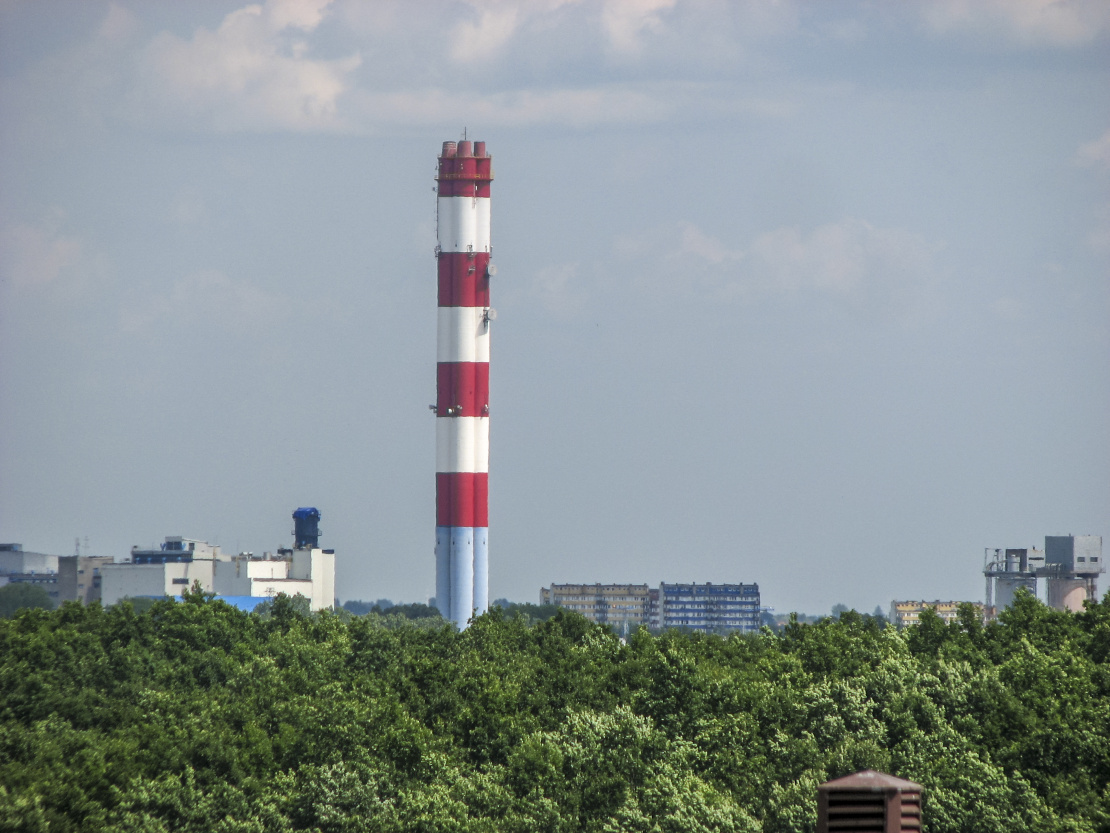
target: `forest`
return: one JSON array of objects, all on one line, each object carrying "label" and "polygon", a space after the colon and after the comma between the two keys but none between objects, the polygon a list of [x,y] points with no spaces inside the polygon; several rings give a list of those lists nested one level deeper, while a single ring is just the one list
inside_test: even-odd
[{"label": "forest", "polygon": [[933,833],[1110,832],[1110,595],[1078,614],[1051,611],[1026,593],[994,623],[983,626],[969,605],[950,626],[931,614],[903,633],[859,613],[742,636],[636,632],[624,642],[604,627],[563,611],[542,623],[494,609],[461,632],[439,621],[385,614],[309,613],[280,596],[264,612],[247,614],[197,591],[139,612],[129,603],[24,610],[0,623],[0,831],[521,831],[723,831],[803,833],[815,829],[817,784],[867,767],[923,784],[925,830]]}]

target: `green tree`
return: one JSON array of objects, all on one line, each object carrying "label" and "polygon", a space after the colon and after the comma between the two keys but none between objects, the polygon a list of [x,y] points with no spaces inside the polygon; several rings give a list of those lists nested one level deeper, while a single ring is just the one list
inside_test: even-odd
[{"label": "green tree", "polygon": [[530,624],[546,621],[552,618],[562,609],[558,605],[550,604],[541,605],[530,603],[509,602],[506,598],[495,601],[494,606],[502,609],[508,618],[521,617]]},{"label": "green tree", "polygon": [[824,780],[869,766],[912,779],[926,786],[923,833],[1110,831],[1110,597],[1078,614],[1054,612],[1022,593],[996,623],[984,626],[969,608],[949,625],[932,615],[901,633],[853,610],[810,626],[792,618],[781,631],[728,636],[637,630],[623,642],[607,629],[565,609],[539,624],[496,607],[462,631],[439,618],[407,620],[402,614],[309,613],[305,604],[281,595],[263,613],[247,614],[194,589],[178,600],[155,600],[144,613],[129,604],[30,610],[0,622],[0,828],[61,831],[482,831],[747,831],[811,833],[815,822],[815,787]]},{"label": "green tree", "polygon": [[131,606],[135,613],[143,613],[151,609],[160,599],[152,597],[123,597],[115,604],[120,605],[127,604]]},{"label": "green tree", "polygon": [[39,585],[20,582],[6,584],[0,588],[0,617],[13,617],[17,611],[24,609],[37,609],[52,610],[55,606],[46,589]]}]

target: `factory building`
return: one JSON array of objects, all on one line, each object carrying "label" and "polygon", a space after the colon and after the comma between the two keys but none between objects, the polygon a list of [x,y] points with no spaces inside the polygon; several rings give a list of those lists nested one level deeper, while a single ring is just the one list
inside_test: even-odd
[{"label": "factory building", "polygon": [[114,563],[114,558],[109,556],[74,556],[59,556],[58,581],[59,599],[63,601],[79,601],[86,604],[102,600],[102,571],[106,566]]},{"label": "factory building", "polygon": [[101,599],[103,604],[111,605],[125,598],[161,598],[166,596],[179,597],[196,583],[207,592],[213,592],[214,566],[217,560],[228,558],[219,548],[202,541],[178,537],[167,537],[159,549],[142,549],[136,546],[131,549],[130,561],[104,567],[101,577]]},{"label": "factory building", "polygon": [[35,552],[24,551],[21,543],[2,543],[0,547],[0,586],[17,583],[30,584],[42,587],[56,606],[61,600],[58,585],[58,566],[59,556]]},{"label": "factory building", "polygon": [[0,543],[0,586],[11,583],[32,584],[43,587],[55,605],[68,601],[81,601],[85,604],[100,599],[100,568],[114,561],[112,557],[71,555],[63,556],[25,551],[19,543]]},{"label": "factory building", "polygon": [[1046,576],[1048,606],[1061,610],[1082,611],[1084,600],[1097,601],[1097,577],[1105,568],[1102,558],[1102,536],[1083,535],[1045,536],[1045,562],[1043,570]]},{"label": "factory building", "polygon": [[995,551],[992,568],[997,570],[993,583],[993,595],[990,589],[991,582],[988,578],[988,594],[986,598],[986,604],[988,611],[994,608],[1000,610],[1010,606],[1019,590],[1026,590],[1035,596],[1037,592],[1036,573],[1045,565],[1045,554],[1043,549],[1029,548],[1006,548],[1003,556],[1000,549]]},{"label": "factory building", "polygon": [[490,190],[493,177],[492,161],[483,142],[464,141],[443,143],[437,170],[437,280],[438,284],[436,404],[432,407],[436,415],[436,603],[443,617],[464,628],[471,617],[485,612],[488,607],[488,500],[490,323],[495,314],[490,307],[491,246],[490,225]]},{"label": "factory building", "polygon": [[31,575],[36,574],[56,574],[58,570],[58,562],[59,556],[35,552],[24,551],[22,543],[0,543],[0,575],[8,576],[23,574]]},{"label": "factory building", "polygon": [[1081,611],[1085,600],[1097,600],[1097,578],[1105,570],[1101,536],[1086,535],[1046,536],[1044,549],[1029,548],[989,549],[985,550],[983,571],[986,582],[985,604],[987,617],[993,619],[1002,610],[1011,604],[1017,591],[1024,588],[1057,610]]},{"label": "factory building", "polygon": [[125,598],[179,596],[198,583],[201,589],[248,610],[281,593],[291,596],[299,594],[309,599],[312,611],[333,607],[335,588],[335,552],[317,547],[319,511],[314,508],[300,508],[294,514],[296,547],[257,557],[251,553],[229,554],[222,552],[219,546],[202,541],[178,536],[169,537],[156,549],[132,548],[130,562],[106,565],[100,569],[101,599],[106,606]]},{"label": "factory building", "polygon": [[[334,552],[317,548],[283,549],[257,557],[250,553],[231,555],[205,542],[170,536],[158,550],[132,550],[132,562],[109,565],[101,570],[101,599],[107,606],[125,598],[148,597],[179,597],[196,584],[204,591],[251,609],[258,604],[281,593],[291,596],[299,594],[309,599],[313,610],[329,609],[334,603]],[[181,545],[192,545],[192,549],[180,549]]]},{"label": "factory building", "polygon": [[540,604],[555,604],[580,613],[592,621],[613,626],[621,632],[637,626],[656,628],[677,628],[707,632],[754,632],[760,628],[762,611],[758,584],[680,584],[662,583],[655,589],[647,585],[615,584],[554,584],[549,588],[541,588]]}]

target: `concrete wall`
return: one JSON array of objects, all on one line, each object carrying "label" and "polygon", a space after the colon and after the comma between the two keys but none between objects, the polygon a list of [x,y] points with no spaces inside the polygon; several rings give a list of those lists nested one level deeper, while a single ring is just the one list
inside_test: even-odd
[{"label": "concrete wall", "polygon": [[17,551],[0,551],[0,573],[56,573],[58,569],[58,562],[59,556],[40,553]]},{"label": "concrete wall", "polygon": [[[255,597],[273,597],[281,593],[285,594],[291,597],[299,594],[312,601],[313,597],[313,582],[293,579],[259,579],[253,581],[251,595]],[[313,604],[311,610],[317,610],[322,609]]]},{"label": "concrete wall", "polygon": [[289,562],[283,559],[271,560],[236,558],[230,561],[214,561],[213,589],[217,594],[231,596],[265,596],[265,593],[255,592],[254,584],[261,580],[283,580],[287,578],[289,569]]},{"label": "concrete wall", "polygon": [[101,569],[101,596],[103,605],[111,605],[126,597],[143,596],[178,596],[190,589],[195,581],[199,581],[202,590],[213,593],[213,561],[204,560],[188,562],[173,562],[162,564],[119,564],[107,565]]},{"label": "concrete wall", "polygon": [[1008,577],[1004,578],[1000,577],[996,580],[994,605],[1000,610],[1010,606],[1018,589],[1024,587],[1033,595],[1036,591],[1036,579],[1031,577]]},{"label": "concrete wall", "polygon": [[312,584],[311,594],[308,593],[313,611],[330,608],[334,605],[335,593],[335,558],[334,553],[315,548],[313,549],[298,549],[293,551],[289,575],[289,579],[310,580]]},{"label": "concrete wall", "polygon": [[285,593],[291,596],[299,593],[308,598],[314,611],[330,608],[334,605],[335,582],[334,554],[318,549],[293,551],[291,558],[270,560],[239,558],[228,560],[199,560],[150,564],[109,564],[101,568],[101,596],[103,604],[110,605],[127,596],[179,596],[199,580],[202,590],[224,596],[249,597],[264,597]]},{"label": "concrete wall", "polygon": [[1058,610],[1068,610],[1074,612],[1079,612],[1083,610],[1083,603],[1087,598],[1087,582],[1083,579],[1049,579],[1047,583],[1048,587],[1048,606]]},{"label": "concrete wall", "polygon": [[1065,572],[1088,573],[1100,573],[1105,569],[1101,558],[1102,546],[1101,536],[1081,535],[1083,536],[1046,536],[1045,543],[1046,565],[1061,565]]},{"label": "concrete wall", "polygon": [[63,601],[80,601],[86,605],[102,599],[100,570],[114,562],[113,558],[105,556],[77,556],[59,556],[58,584],[59,599]]}]

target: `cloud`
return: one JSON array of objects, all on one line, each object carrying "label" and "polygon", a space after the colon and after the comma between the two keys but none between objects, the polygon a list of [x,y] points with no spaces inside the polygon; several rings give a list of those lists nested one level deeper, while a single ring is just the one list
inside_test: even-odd
[{"label": "cloud", "polygon": [[[1098,138],[1081,146],[1076,154],[1076,162],[1085,167],[1090,167],[1103,174],[1110,173],[1110,128]],[[1110,203],[1103,203],[1096,208],[1094,214],[1094,228],[1088,233],[1087,242],[1091,249],[1099,253],[1110,253]]]},{"label": "cloud", "polygon": [[970,31],[991,34],[1000,33],[1017,43],[1033,45],[1077,46],[1092,42],[1110,30],[1110,5],[1103,0],[935,0],[920,7],[927,25],[939,33]]},{"label": "cloud", "polygon": [[188,41],[165,31],[153,39],[144,50],[140,60],[144,78],[140,102],[143,108],[153,108],[164,116],[174,113],[206,119],[216,129],[272,129],[315,130],[340,128],[339,98],[349,89],[349,74],[362,63],[359,54],[336,60],[314,60],[308,57],[311,50],[307,37],[320,24],[331,0],[268,0],[264,5],[250,5],[228,14],[216,30],[198,29]]},{"label": "cloud", "polygon": [[1110,253],[1110,203],[1104,203],[1095,210],[1095,226],[1089,234],[1087,240],[1088,244],[1094,251],[1105,254]]},{"label": "cloud", "polygon": [[1077,153],[1077,161],[1081,164],[1093,167],[1104,172],[1110,172],[1110,128],[1098,138],[1081,146]]},{"label": "cloud", "polygon": [[51,54],[16,77],[0,80],[0,104],[17,116],[11,120],[30,144],[72,142],[89,135],[107,135],[115,120],[158,130],[201,132],[270,131],[375,134],[388,129],[480,122],[493,126],[563,125],[573,128],[657,123],[672,118],[778,118],[795,106],[776,97],[759,98],[752,89],[740,91],[723,76],[736,71],[738,45],[780,32],[794,17],[786,0],[770,10],[760,2],[723,4],[710,0],[474,0],[439,6],[379,0],[369,5],[348,0],[269,0],[240,7],[194,32],[143,30],[156,15],[140,5],[131,10],[112,2],[84,42]]},{"label": "cloud", "polygon": [[579,312],[586,304],[589,294],[583,287],[579,277],[578,263],[565,263],[545,267],[536,274],[531,283],[532,292],[549,312],[559,315],[569,315]]},{"label": "cloud", "polygon": [[180,190],[170,204],[168,214],[171,221],[180,229],[185,229],[204,225],[208,217],[208,212],[202,196],[191,188]]},{"label": "cloud", "polygon": [[749,250],[756,276],[787,292],[795,292],[808,289],[847,295],[868,285],[902,283],[923,275],[927,270],[934,250],[919,236],[903,230],[877,228],[864,220],[849,218],[841,222],[820,226],[807,235],[796,227],[784,227],[761,235],[752,242]]},{"label": "cloud", "polygon": [[[782,227],[759,234],[744,246],[731,246],[685,221],[672,231],[639,237],[622,237],[616,241],[615,252],[620,259],[653,261],[658,266],[636,270],[636,288],[652,292],[676,293],[717,301],[730,301],[742,298],[752,301],[769,297],[825,296],[895,308],[905,307],[914,294],[926,289],[932,278],[932,260],[939,247],[904,229],[877,227],[862,219],[850,218],[821,226],[807,233],[797,227]],[[661,259],[659,241],[669,238],[674,241],[669,248],[664,245]]]},{"label": "cloud", "polygon": [[457,24],[454,36],[454,45],[451,51],[452,57],[458,61],[490,61],[515,32],[520,14],[520,8],[513,6],[482,8],[477,22],[465,21]]},{"label": "cloud", "polygon": [[691,223],[684,222],[679,224],[681,236],[679,250],[680,254],[694,256],[715,265],[719,265],[728,261],[740,261],[744,256],[742,251],[729,249],[718,240],[706,234]]},{"label": "cloud", "polygon": [[[625,57],[638,55],[642,52],[645,36],[662,32],[665,27],[664,14],[676,8],[677,0],[603,0],[599,3],[583,3],[579,0],[556,0],[520,2],[506,2],[502,0],[470,0],[469,4],[477,15],[477,21],[465,21],[455,26],[453,35],[452,58],[462,61],[488,61],[515,36],[527,30],[531,34],[542,31],[549,35],[560,24],[574,23],[573,31],[565,30],[563,36],[581,39],[584,34],[600,33],[604,43],[612,52]],[[558,20],[553,14],[569,6],[579,6],[580,13],[575,18]]]},{"label": "cloud", "polygon": [[[312,37],[333,0],[269,0],[263,5],[250,5],[228,14],[216,30],[198,29],[188,41],[164,31],[146,46],[140,61],[148,80],[143,83],[137,111],[152,111],[165,120],[184,115],[219,130],[276,129],[372,132],[386,124],[431,125],[460,122],[513,126],[556,123],[577,126],[643,123],[665,119],[685,97],[671,85],[594,84],[583,88],[561,86],[478,90],[458,89],[459,79],[452,76],[419,87],[406,78],[383,85],[356,84],[355,70],[363,64],[360,54],[334,60],[312,59]],[[428,33],[429,64],[435,77],[444,68],[435,48],[435,37],[448,37],[450,58],[461,63],[490,62],[528,25],[542,29],[552,24],[552,14],[576,2],[549,0],[545,3],[471,2],[475,18],[443,26],[440,34]],[[602,22],[576,14],[577,23],[603,27],[623,50],[631,49],[634,38],[659,27],[658,11],[673,5],[674,0],[639,0],[629,3],[607,3],[600,11]],[[389,48],[411,28],[403,16],[374,19],[389,31],[373,33],[375,37],[394,36]],[[377,63],[366,70],[374,73],[388,51],[384,45],[371,51]],[[426,21],[412,22],[418,30]]]},{"label": "cloud", "polygon": [[354,97],[354,108],[381,123],[436,125],[455,123],[480,123],[487,126],[522,126],[540,124],[558,124],[574,126],[645,123],[663,120],[674,111],[669,97],[623,85],[612,85],[581,89],[528,90],[486,94],[470,93],[452,93],[443,89],[366,94]]},{"label": "cloud", "polygon": [[62,234],[58,227],[64,216],[58,209],[49,218],[39,224],[19,223],[3,228],[0,232],[0,281],[8,284],[17,291],[57,284],[62,276],[73,269],[82,259],[84,249],[78,238]]},{"label": "cloud", "polygon": [[98,30],[99,37],[107,41],[118,42],[127,41],[139,31],[140,25],[139,21],[133,13],[116,3],[111,3],[107,12]]},{"label": "cloud", "polygon": [[[42,102],[53,102],[63,126],[70,127],[75,114],[87,114],[87,122],[123,116],[140,125],[170,130],[323,132],[374,134],[391,128],[483,123],[492,126],[565,125],[572,128],[658,123],[670,119],[774,119],[792,114],[806,94],[799,86],[751,84],[786,59],[766,52],[769,44],[786,45],[798,38],[860,38],[874,13],[855,6],[841,16],[803,12],[793,0],[772,3],[759,0],[464,0],[449,4],[414,4],[391,0],[273,0],[244,4],[213,26],[141,37],[142,22],[155,16],[140,5],[133,14],[118,2],[109,5],[94,37],[67,61],[55,61],[34,85],[26,75],[15,85],[27,99],[15,102],[38,133],[57,141],[89,132],[43,124]],[[1110,4],[1083,2],[1053,4],[1042,0],[937,0],[927,5],[885,14],[902,24],[923,14],[935,31],[1000,30],[1034,41],[1082,42],[1109,28]]]},{"label": "cloud", "polygon": [[128,332],[164,332],[168,325],[192,325],[207,330],[221,330],[227,333],[262,332],[282,325],[295,311],[294,301],[247,282],[235,281],[219,270],[201,270],[177,279],[165,293],[151,294],[124,307],[121,312],[121,328]]},{"label": "cloud", "polygon": [[1030,316],[1026,307],[1020,300],[1007,296],[995,299],[990,305],[991,312],[998,318],[1008,324],[1016,324],[1028,322]]},{"label": "cloud", "polygon": [[662,13],[675,8],[676,0],[606,0],[603,5],[601,16],[601,25],[611,48],[619,54],[638,54],[643,46],[642,39],[645,34],[657,32],[663,29],[664,23]]}]

